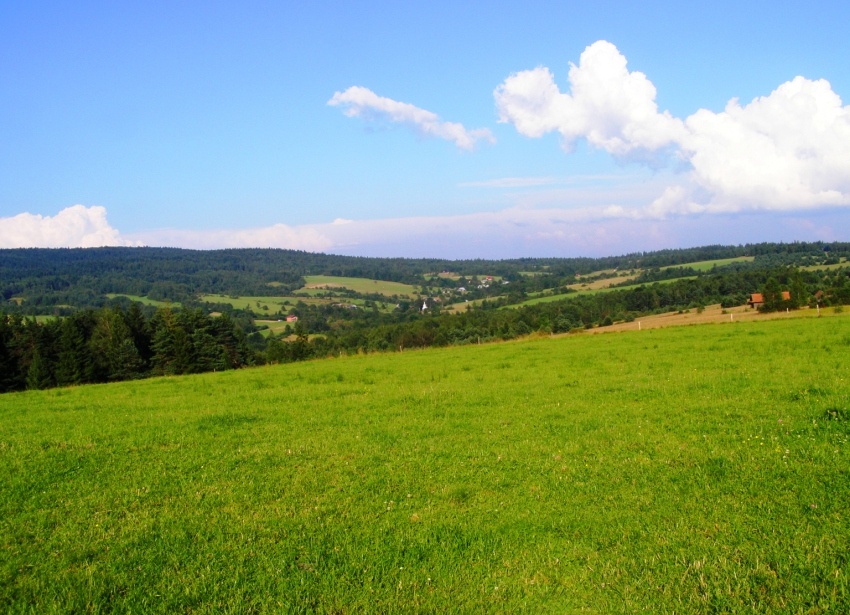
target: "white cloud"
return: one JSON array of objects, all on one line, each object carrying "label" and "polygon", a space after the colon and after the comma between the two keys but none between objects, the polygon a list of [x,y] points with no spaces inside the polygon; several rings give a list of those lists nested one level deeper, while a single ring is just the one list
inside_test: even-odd
[{"label": "white cloud", "polygon": [[[292,226],[284,224],[275,224],[271,226],[240,229],[189,230],[181,229],[158,229],[135,233],[128,235],[147,245],[203,249],[258,248],[277,248],[321,252],[330,250],[334,245],[333,240],[323,233],[320,226]],[[336,221],[326,226],[330,228],[340,225]]]},{"label": "white cloud", "polygon": [[490,130],[486,129],[469,130],[459,123],[442,121],[437,114],[407,103],[380,96],[363,86],[353,86],[342,92],[335,92],[327,104],[333,106],[342,106],[347,117],[360,117],[370,121],[386,121],[407,126],[420,135],[442,139],[452,142],[460,149],[473,150],[478,141],[493,143],[495,140]]},{"label": "white cloud", "polygon": [[783,210],[850,204],[850,107],[845,107],[826,80],[811,81],[800,76],[780,86],[768,96],[759,98],[742,107],[737,100],[730,101],[722,113],[700,110],[686,119],[688,134],[681,142],[682,152],[692,165],[694,182],[711,195],[706,207],[712,211],[736,211],[749,208]]},{"label": "white cloud", "polygon": [[[170,246],[195,249],[211,249],[251,247],[297,249],[316,252],[369,255],[446,257],[475,257],[502,252],[510,245],[517,247],[512,256],[540,253],[541,241],[550,244],[559,236],[559,242],[573,241],[571,248],[588,247],[587,238],[598,235],[598,230],[587,232],[588,226],[603,220],[620,217],[620,213],[610,209],[602,213],[591,207],[574,209],[510,207],[503,210],[456,215],[364,220],[338,219],[326,223],[291,226],[278,223],[272,226],[231,230],[223,229],[202,231],[173,229],[152,230],[128,235],[134,239],[151,246]],[[549,245],[550,253],[557,253],[557,248]]]},{"label": "white cloud", "polygon": [[494,91],[500,123],[512,122],[521,134],[531,137],[539,137],[548,132],[556,131],[561,134],[567,149],[580,137],[614,155],[625,156],[638,150],[656,150],[677,141],[685,134],[683,123],[666,112],[659,113],[655,101],[656,89],[642,72],[628,72],[625,58],[612,43],[597,41],[583,52],[578,66],[572,64],[569,73],[570,93],[560,92],[549,69],[542,67],[512,75]]},{"label": "white cloud", "polygon": [[456,215],[352,221],[345,225],[324,224],[297,228],[302,231],[309,228],[327,238],[331,244],[326,252],[366,256],[387,256],[457,258],[504,258],[538,256],[601,256],[682,246],[769,241],[832,240],[839,229],[847,227],[848,213],[837,211],[829,215],[819,213],[809,217],[770,216],[719,213],[712,216],[677,216],[662,221],[643,209],[611,203],[570,209],[561,207],[510,207],[499,210]]},{"label": "white cloud", "polygon": [[368,220],[338,219],[322,224],[293,225],[279,224],[258,228],[203,230],[161,229],[123,235],[107,224],[105,208],[73,206],[52,217],[25,214],[0,220],[0,247],[91,247],[105,245],[142,245],[205,249],[268,247],[352,255],[453,258],[504,258],[538,256],[601,256],[682,245],[802,240],[833,240],[848,228],[848,212],[839,210],[807,216],[760,216],[742,223],[746,214],[723,214],[696,217],[682,216],[659,220],[671,211],[677,212],[684,195],[674,187],[651,207],[600,201],[583,207],[567,208],[551,205],[557,198],[535,204],[469,214]]},{"label": "white cloud", "polygon": [[634,216],[661,217],[672,214],[716,213],[755,210],[783,211],[850,205],[850,112],[826,80],[811,81],[800,76],[779,86],[775,91],[744,106],[734,99],[719,114],[703,108],[684,120],[657,110],[655,86],[641,72],[629,72],[623,55],[609,42],[599,40],[583,52],[578,66],[570,65],[569,78],[570,92],[561,92],[548,68],[540,67],[509,76],[494,92],[500,121],[512,123],[520,134],[535,138],[552,131],[560,134],[568,150],[578,138],[621,158],[652,160],[672,155],[689,167],[685,180],[668,187]]},{"label": "white cloud", "polygon": [[0,218],[0,248],[41,247],[53,248],[68,247],[134,246],[140,244],[123,239],[118,231],[109,225],[106,216],[106,208],[99,206],[86,207],[82,205],[75,205],[62,210],[53,217],[27,213],[23,213],[7,218]]}]

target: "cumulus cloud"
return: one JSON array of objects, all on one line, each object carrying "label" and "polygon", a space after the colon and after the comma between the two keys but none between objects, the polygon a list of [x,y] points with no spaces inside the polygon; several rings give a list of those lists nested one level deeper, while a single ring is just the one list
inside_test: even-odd
[{"label": "cumulus cloud", "polygon": [[625,156],[637,150],[656,150],[679,140],[685,133],[683,122],[666,112],[658,113],[655,87],[642,72],[628,72],[626,59],[611,43],[600,41],[588,47],[582,54],[578,66],[571,64],[569,72],[570,93],[561,92],[548,68],[540,67],[510,76],[494,92],[500,122],[513,124],[522,135],[537,138],[548,132],[558,131],[568,149],[579,137],[615,155]]},{"label": "cumulus cloud", "polygon": [[496,140],[489,129],[477,129],[469,130],[459,123],[442,121],[437,114],[410,104],[377,95],[366,87],[353,86],[342,92],[335,92],[328,105],[342,107],[345,115],[349,117],[358,117],[371,121],[384,121],[406,126],[418,134],[441,139],[453,142],[458,148],[469,151],[473,149],[479,140],[492,143]]},{"label": "cumulus cloud", "polygon": [[844,106],[827,81],[796,78],[781,85],[768,96],[758,98],[744,107],[734,98],[720,114],[702,109],[686,119],[688,134],[681,142],[681,152],[691,163],[695,182],[712,195],[706,204],[708,210],[735,211],[745,208],[782,210],[850,204],[850,106]]},{"label": "cumulus cloud", "polygon": [[630,214],[657,217],[678,214],[737,212],[749,210],[790,210],[850,205],[850,110],[826,81],[798,77],[779,86],[775,91],[744,106],[735,98],[719,113],[702,109],[683,120],[657,108],[655,87],[643,73],[628,71],[626,58],[609,42],[599,41],[589,46],[581,55],[578,65],[571,64],[568,77],[569,92],[562,92],[548,68],[540,67],[509,76],[494,92],[500,122],[512,123],[520,134],[537,138],[552,131],[560,134],[567,150],[579,139],[620,158],[646,160],[670,157],[687,166],[685,182],[667,188],[641,211]]},{"label": "cumulus cloud", "polygon": [[44,216],[37,214],[23,213],[7,218],[0,218],[0,247],[5,248],[36,247],[61,248],[116,246],[133,246],[141,244],[122,238],[119,232],[108,223],[106,208],[99,206],[86,207],[82,205],[75,205],[62,210],[55,216]]}]

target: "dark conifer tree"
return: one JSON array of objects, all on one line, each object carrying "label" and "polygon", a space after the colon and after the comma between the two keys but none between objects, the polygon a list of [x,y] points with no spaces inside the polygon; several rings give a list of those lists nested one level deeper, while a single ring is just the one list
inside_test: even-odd
[{"label": "dark conifer tree", "polygon": [[42,357],[41,353],[38,348],[35,348],[31,357],[27,373],[26,381],[27,389],[44,389],[49,388],[55,384],[50,372],[49,361]]},{"label": "dark conifer tree", "polygon": [[12,317],[3,312],[0,312],[0,393],[16,390],[20,387],[19,376],[19,367],[16,354],[14,351],[14,342],[15,334],[13,321]]},{"label": "dark conifer tree", "polygon": [[177,373],[175,364],[176,358],[175,332],[177,327],[176,316],[169,307],[157,311],[149,325],[152,331],[152,339],[151,346],[152,356],[151,360],[153,372],[158,375],[172,375]]},{"label": "dark conifer tree", "polygon": [[766,312],[770,312],[779,310],[783,301],[781,288],[778,281],[775,277],[770,277],[765,283],[762,289],[762,293],[763,303],[760,309]]},{"label": "dark conifer tree", "polygon": [[61,320],[56,371],[56,381],[59,386],[76,385],[89,381],[92,368],[92,360],[86,340],[86,331],[81,318],[73,316]]},{"label": "dark conifer tree", "polygon": [[98,313],[89,343],[93,355],[98,381],[107,381],[125,380],[140,377],[143,372],[142,360],[133,341],[130,329],[126,324],[122,314],[119,309],[103,309]]},{"label": "dark conifer tree", "polygon": [[125,323],[128,327],[135,346],[146,370],[150,367],[150,362],[152,355],[151,342],[152,344],[150,327],[138,303],[134,302],[130,306],[123,314]]}]

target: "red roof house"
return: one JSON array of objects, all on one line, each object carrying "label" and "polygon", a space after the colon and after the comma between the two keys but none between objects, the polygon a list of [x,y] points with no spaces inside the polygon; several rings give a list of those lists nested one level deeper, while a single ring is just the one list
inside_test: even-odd
[{"label": "red roof house", "polygon": [[[747,304],[751,307],[756,308],[762,305],[764,302],[763,293],[753,293]],[[781,291],[782,300],[786,301],[790,300],[790,291]]]}]

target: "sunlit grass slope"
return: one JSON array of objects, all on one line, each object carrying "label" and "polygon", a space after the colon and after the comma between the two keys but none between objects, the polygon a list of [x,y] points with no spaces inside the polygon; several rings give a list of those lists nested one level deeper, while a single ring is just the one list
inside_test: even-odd
[{"label": "sunlit grass slope", "polygon": [[416,287],[402,283],[361,278],[320,275],[304,275],[307,286],[302,291],[324,292],[338,288],[346,288],[362,294],[378,294],[390,297],[397,295],[413,297],[416,293]]},{"label": "sunlit grass slope", "polygon": [[850,444],[849,326],[845,319],[827,318],[700,326],[338,359],[233,372],[0,396],[0,611],[15,612],[333,612],[850,613]]}]

